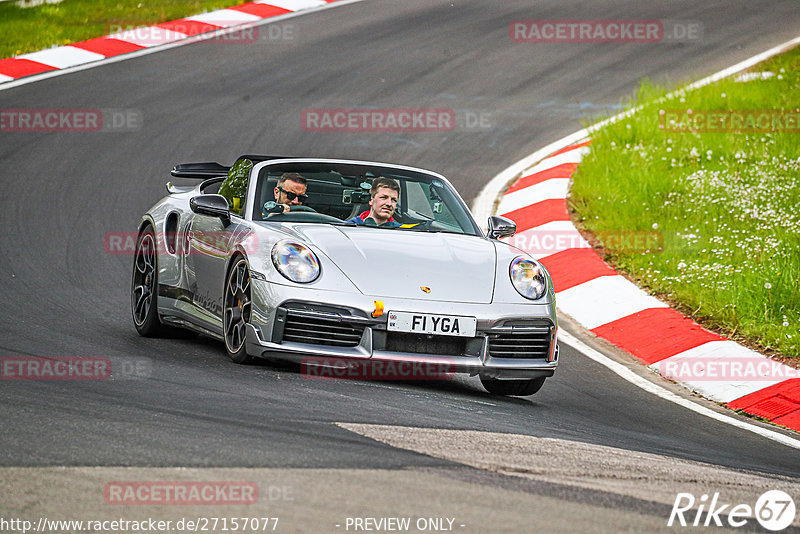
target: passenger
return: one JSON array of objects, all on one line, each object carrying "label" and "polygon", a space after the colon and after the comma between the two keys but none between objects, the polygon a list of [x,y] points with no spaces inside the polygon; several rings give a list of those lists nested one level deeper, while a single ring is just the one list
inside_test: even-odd
[{"label": "passenger", "polygon": [[373,180],[370,191],[371,199],[369,203],[371,209],[356,216],[346,222],[354,223],[358,225],[366,225],[390,228],[400,227],[402,225],[393,218],[396,209],[400,191],[400,186],[395,180],[383,177],[378,177]]}]

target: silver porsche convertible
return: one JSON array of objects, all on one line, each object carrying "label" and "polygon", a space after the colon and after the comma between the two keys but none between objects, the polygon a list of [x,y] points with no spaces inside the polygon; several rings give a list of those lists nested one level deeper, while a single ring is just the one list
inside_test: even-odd
[{"label": "silver porsche convertible", "polygon": [[[438,173],[411,167],[362,161],[246,155],[229,167],[214,163],[179,164],[172,171],[173,177],[200,183],[185,185],[166,184],[169,194],[145,213],[138,229],[131,287],[132,318],[142,336],[161,336],[190,331],[220,339],[232,361],[245,364],[256,358],[292,360],[309,369],[344,369],[371,364],[370,378],[392,370],[397,378],[414,379],[431,370],[478,375],[484,387],[493,394],[522,396],[536,393],[558,365],[557,322],[552,280],[544,267],[528,255],[501,240],[517,231],[512,220],[490,216],[486,236],[452,185]],[[379,224],[367,217],[373,204],[372,183],[386,178],[397,185],[391,224]],[[282,180],[301,175],[305,192],[287,191]],[[411,374],[396,374],[401,369],[411,370]]]}]

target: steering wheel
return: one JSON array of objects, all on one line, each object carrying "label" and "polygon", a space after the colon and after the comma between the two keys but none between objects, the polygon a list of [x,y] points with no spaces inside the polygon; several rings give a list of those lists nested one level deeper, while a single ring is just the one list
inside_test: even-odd
[{"label": "steering wheel", "polygon": [[307,212],[316,213],[316,210],[307,206],[299,205],[290,205],[288,211],[284,212],[283,205],[278,204],[274,201],[269,201],[264,204],[262,211],[262,218],[272,215],[278,215],[291,212]]},{"label": "steering wheel", "polygon": [[289,213],[290,212],[311,212],[316,213],[316,210],[308,206],[300,205],[290,205]]}]

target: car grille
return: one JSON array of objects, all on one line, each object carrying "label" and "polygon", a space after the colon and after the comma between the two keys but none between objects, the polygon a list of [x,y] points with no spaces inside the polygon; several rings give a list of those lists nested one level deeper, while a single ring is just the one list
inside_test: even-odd
[{"label": "car grille", "polygon": [[457,356],[465,355],[467,350],[467,341],[472,338],[451,336],[423,335],[419,334],[395,332],[392,331],[387,333],[385,350],[389,351],[419,354],[431,354]]},{"label": "car grille", "polygon": [[364,331],[364,326],[345,323],[335,319],[328,319],[320,317],[306,317],[288,312],[283,334],[283,341],[343,347],[353,347],[359,344]]},{"label": "car grille", "polygon": [[539,359],[546,359],[550,351],[550,345],[551,333],[549,328],[544,328],[539,332],[528,332],[493,334],[489,334],[488,339],[488,352],[491,357],[496,358]]}]

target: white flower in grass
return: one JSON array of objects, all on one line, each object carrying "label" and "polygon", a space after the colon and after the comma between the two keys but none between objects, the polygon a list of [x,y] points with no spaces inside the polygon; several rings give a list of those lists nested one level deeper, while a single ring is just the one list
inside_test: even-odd
[{"label": "white flower in grass", "polygon": [[768,282],[764,284],[764,288],[769,290],[769,289],[773,288],[772,287],[771,283]]},{"label": "white flower in grass", "polygon": [[657,222],[656,222],[652,224],[652,228],[654,229],[658,229],[659,226]]},{"label": "white flower in grass", "polygon": [[695,158],[699,157],[699,153],[695,146],[694,146],[690,152],[689,156]]}]

